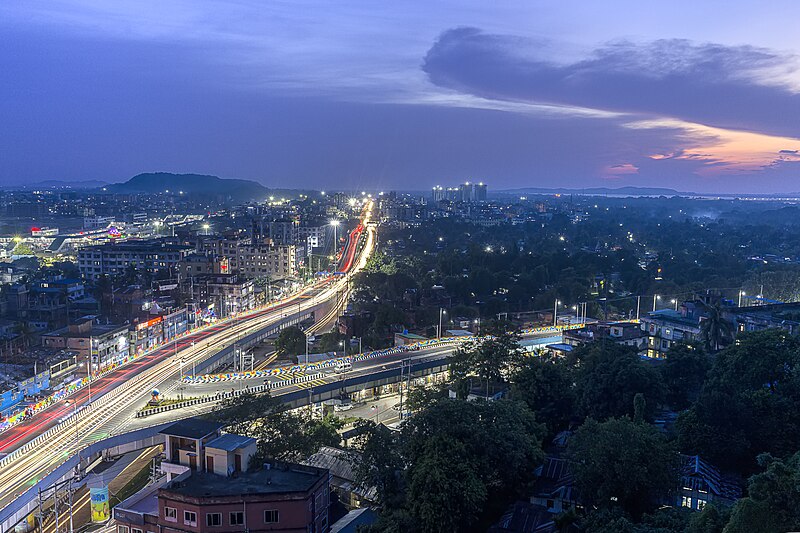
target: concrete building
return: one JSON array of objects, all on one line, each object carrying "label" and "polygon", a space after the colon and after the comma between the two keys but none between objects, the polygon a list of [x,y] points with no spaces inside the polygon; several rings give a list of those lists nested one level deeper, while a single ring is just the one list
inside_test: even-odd
[{"label": "concrete building", "polygon": [[104,274],[111,276],[122,274],[131,266],[149,273],[153,275],[166,274],[172,277],[178,272],[181,260],[193,249],[189,246],[165,243],[159,240],[149,241],[130,241],[122,243],[108,243],[101,245],[81,248],[78,252],[78,267],[82,275],[88,279],[97,279]]},{"label": "concrete building", "polygon": [[255,452],[255,439],[231,434],[220,435],[220,424],[194,419],[188,419],[169,426],[161,432],[166,437],[165,452],[166,458],[161,467],[167,476],[157,484],[146,488],[114,507],[114,521],[118,533],[249,532],[302,532],[325,533],[329,532],[329,515],[330,495],[328,470],[309,466],[272,461],[264,464],[253,465],[249,459]]},{"label": "concrete building", "polygon": [[184,282],[184,290],[192,295],[192,298],[201,310],[206,310],[218,318],[222,318],[251,309],[255,306],[255,285],[253,280],[238,274],[207,274],[192,278]]},{"label": "concrete building", "polygon": [[96,324],[93,317],[85,317],[72,323],[65,327],[42,335],[42,343],[45,348],[66,350],[77,353],[77,359],[78,363],[87,361],[91,355],[93,372],[101,371],[120,363],[129,356],[128,325],[110,325]]}]

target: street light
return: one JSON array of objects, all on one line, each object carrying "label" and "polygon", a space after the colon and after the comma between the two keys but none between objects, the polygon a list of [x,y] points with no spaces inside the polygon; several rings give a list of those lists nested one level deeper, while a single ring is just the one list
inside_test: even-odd
[{"label": "street light", "polygon": [[208,223],[204,223],[202,226],[202,227],[204,231],[204,235],[208,235],[209,229],[210,229],[210,225]]},{"label": "street light", "polygon": [[657,307],[657,300],[661,300],[661,296],[659,295],[654,295],[653,298],[653,312],[655,312]]},{"label": "street light", "polygon": [[340,224],[340,220],[332,220],[328,223],[334,228],[334,240],[333,255],[335,256],[336,252],[338,248],[338,243],[337,239],[338,235],[338,231],[337,231]]},{"label": "street light", "polygon": [[741,290],[739,291],[738,300],[738,307],[741,307],[742,305],[742,296],[746,295],[747,294],[743,291]]},{"label": "street light", "polygon": [[556,300],[554,306],[554,318],[553,327],[556,327],[557,325],[557,318],[558,306],[562,303],[558,300]]},{"label": "street light", "polygon": [[670,299],[671,303],[674,304],[675,311],[679,310],[678,309],[678,304],[677,299]]},{"label": "street light", "polygon": [[446,311],[441,307],[440,306],[439,319],[439,323],[437,333],[437,338],[441,338],[442,321],[443,317],[446,313]]}]

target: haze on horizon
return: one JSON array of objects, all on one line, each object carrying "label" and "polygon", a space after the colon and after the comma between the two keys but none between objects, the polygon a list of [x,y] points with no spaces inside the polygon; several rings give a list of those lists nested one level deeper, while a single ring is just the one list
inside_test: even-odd
[{"label": "haze on horizon", "polygon": [[174,0],[33,0],[0,3],[0,147],[0,184],[10,185],[49,179],[121,181],[144,171],[194,172],[257,180],[270,187],[426,189],[470,179],[486,180],[492,189],[527,187],[662,187],[701,192],[800,192],[800,34],[796,30],[800,4],[786,0],[769,3],[730,1],[650,3],[616,0],[599,3],[564,1],[455,2],[447,0],[393,4],[346,0],[334,3],[309,0],[286,2]]}]

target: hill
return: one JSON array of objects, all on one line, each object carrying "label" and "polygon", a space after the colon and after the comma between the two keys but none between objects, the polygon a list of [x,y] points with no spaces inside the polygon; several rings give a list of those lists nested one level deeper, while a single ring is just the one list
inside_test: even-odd
[{"label": "hill", "polygon": [[188,174],[159,173],[145,173],[137,175],[125,182],[111,185],[107,187],[108,191],[119,193],[139,193],[154,194],[168,190],[181,191],[187,194],[199,194],[229,197],[236,201],[245,201],[249,200],[262,201],[268,194],[269,190],[257,182],[239,179],[225,179],[210,175]]}]

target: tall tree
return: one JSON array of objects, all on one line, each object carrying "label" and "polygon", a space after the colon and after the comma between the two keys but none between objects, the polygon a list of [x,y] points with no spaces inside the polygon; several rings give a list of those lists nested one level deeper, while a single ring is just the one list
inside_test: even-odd
[{"label": "tall tree", "polygon": [[733,326],[729,321],[724,318],[724,310],[720,300],[717,300],[712,303],[703,305],[705,316],[701,322],[701,334],[707,350],[715,352],[719,350],[722,344],[733,337]]},{"label": "tall tree", "polygon": [[638,394],[643,394],[646,401],[645,419],[650,420],[656,407],[662,402],[665,395],[664,387],[658,371],[650,362],[642,360],[633,348],[612,343],[595,343],[578,348],[571,354],[577,367],[575,381],[579,408],[584,415],[600,420],[611,417],[634,416],[634,397]]},{"label": "tall tree", "polygon": [[748,484],[748,496],[738,501],[733,509],[731,518],[725,529],[725,533],[743,533],[751,531],[760,531],[766,533],[778,533],[800,529],[800,451],[786,459],[778,459],[764,453],[758,457],[758,462],[763,471],[751,477]]},{"label": "tall tree", "polygon": [[677,462],[678,456],[673,447],[655,428],[646,424],[638,424],[627,418],[611,418],[603,423],[590,418],[576,431],[569,441],[568,450],[577,485],[587,504],[609,508],[619,506],[636,516],[653,509],[658,501],[676,487],[678,482]]},{"label": "tall tree", "polygon": [[458,381],[464,381],[469,376],[476,376],[484,384],[499,382],[504,382],[519,366],[523,357],[523,352],[518,342],[520,337],[516,334],[503,330],[496,335],[483,337],[469,342],[459,348],[450,359],[449,368],[451,377]]}]

